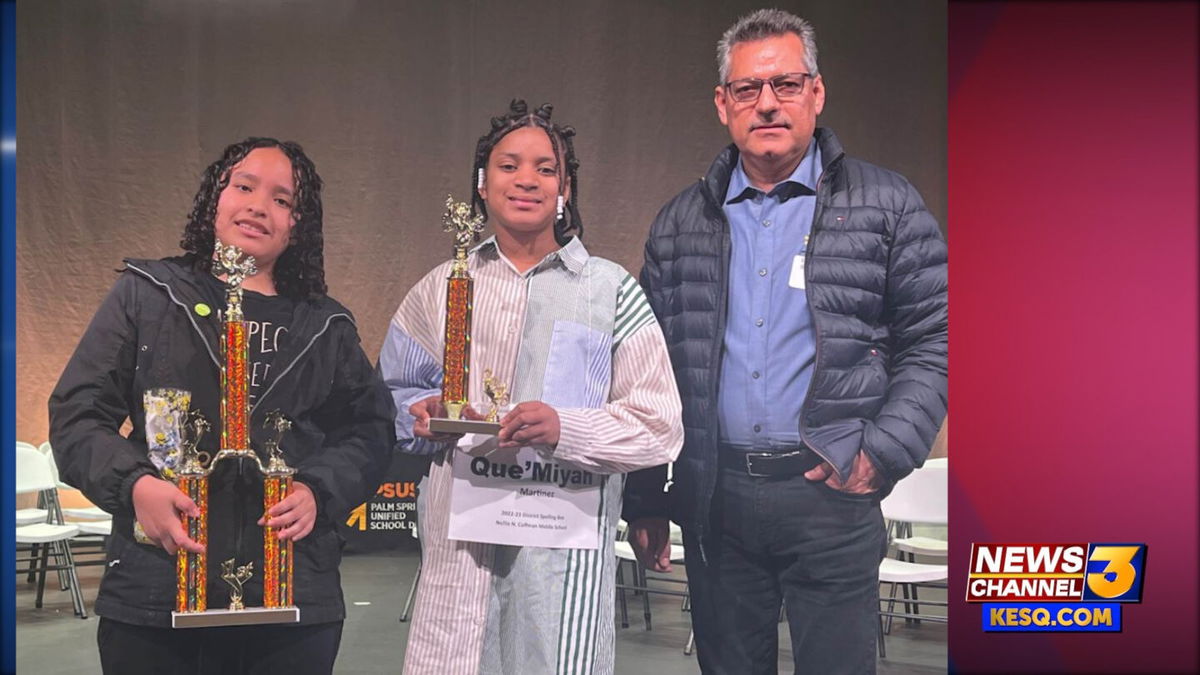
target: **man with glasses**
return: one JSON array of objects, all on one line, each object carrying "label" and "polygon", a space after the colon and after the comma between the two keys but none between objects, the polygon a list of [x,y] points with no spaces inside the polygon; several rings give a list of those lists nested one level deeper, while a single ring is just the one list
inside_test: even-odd
[{"label": "man with glasses", "polygon": [[669,494],[664,494],[665,467],[634,473],[627,483],[624,512],[638,559],[651,570],[669,570],[668,515],[682,526],[700,666],[705,673],[776,673],[778,622],[781,605],[786,609],[797,671],[828,674],[873,672],[879,564],[888,544],[878,502],[894,483],[923,463],[947,409],[946,247],[937,225],[914,188],[901,176],[847,156],[831,130],[815,127],[826,98],[811,24],[780,10],[760,10],[740,19],[717,44],[721,80],[714,99],[719,119],[733,138],[702,180],[678,195],[661,210],[649,234],[641,279],[668,342],[683,403],[686,438]]}]

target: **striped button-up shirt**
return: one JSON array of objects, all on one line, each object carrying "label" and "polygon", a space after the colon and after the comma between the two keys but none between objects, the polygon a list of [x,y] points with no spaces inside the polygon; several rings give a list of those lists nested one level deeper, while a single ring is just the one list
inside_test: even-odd
[{"label": "striped button-up shirt", "polygon": [[[452,462],[460,454],[413,436],[410,405],[431,396],[440,396],[445,318],[446,279],[450,262],[433,270],[410,291],[391,322],[379,365],[398,407],[397,434],[403,452],[438,453],[419,495],[423,569],[405,663],[406,673],[547,672],[613,672],[613,537],[620,510],[621,475],[603,480],[600,550],[518,548],[447,539]],[[519,271],[490,238],[470,252],[467,267],[475,280],[468,398],[479,411],[487,408],[481,397],[483,371],[509,385],[513,403],[538,399],[556,409],[562,427],[555,447],[540,449],[556,461],[601,474],[617,474],[673,461],[683,443],[679,398],[665,343],[642,290],[628,273],[612,262],[590,256],[577,238],[526,271]]]}]

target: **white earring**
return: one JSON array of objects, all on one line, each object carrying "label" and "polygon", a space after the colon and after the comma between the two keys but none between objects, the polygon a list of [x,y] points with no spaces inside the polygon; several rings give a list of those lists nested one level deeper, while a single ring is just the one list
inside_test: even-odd
[{"label": "white earring", "polygon": [[557,195],[556,208],[557,220],[562,220],[564,217],[564,197],[561,195]]},{"label": "white earring", "polygon": [[477,189],[483,189],[484,185],[484,179],[485,173],[483,168],[479,168],[478,171],[477,185]]}]

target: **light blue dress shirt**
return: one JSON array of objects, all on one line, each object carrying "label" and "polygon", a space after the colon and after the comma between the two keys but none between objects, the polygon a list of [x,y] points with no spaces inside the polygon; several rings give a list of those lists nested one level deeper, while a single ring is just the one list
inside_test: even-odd
[{"label": "light blue dress shirt", "polygon": [[808,151],[792,174],[766,194],[751,185],[740,161],[734,169],[723,207],[731,228],[731,250],[727,320],[718,397],[718,409],[721,443],[749,449],[766,450],[799,445],[799,416],[810,382],[815,356],[815,337],[805,290],[788,283],[794,268],[804,257],[816,205],[816,186],[822,170],[818,145],[810,142]]}]

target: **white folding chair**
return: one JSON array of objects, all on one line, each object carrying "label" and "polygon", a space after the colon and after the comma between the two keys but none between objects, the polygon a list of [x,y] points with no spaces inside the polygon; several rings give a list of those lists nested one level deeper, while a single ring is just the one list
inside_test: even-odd
[{"label": "white folding chair", "polygon": [[[946,526],[948,520],[947,492],[948,488],[948,467],[943,461],[915,470],[912,474],[898,482],[894,489],[881,503],[882,515],[891,523]],[[886,558],[880,564],[880,583],[890,583],[891,587],[887,610],[883,609],[881,596],[878,623],[878,647],[880,658],[886,657],[884,617],[888,617],[888,628],[893,617],[925,620],[945,623],[947,618],[919,614],[919,605],[946,606],[945,601],[918,600],[915,588],[919,584],[945,584],[948,578],[948,567],[944,564],[933,564]],[[901,613],[895,611],[897,587],[902,584],[913,589],[912,597],[902,600],[906,610]],[[912,549],[922,548],[911,544]]]},{"label": "white folding chair", "polygon": [[[79,527],[51,522],[45,522],[17,527],[15,540],[17,544],[41,546],[40,554],[31,554],[31,569],[38,575],[38,587],[35,607],[42,608],[46,572],[51,571],[64,571],[76,614],[85,620],[87,616],[69,540],[79,534]],[[53,517],[53,511],[57,503],[56,494],[57,487],[45,456],[34,447],[27,444],[18,444],[16,448],[15,474],[16,494],[40,493],[44,497]],[[55,549],[56,564],[50,564],[49,557],[51,548]]]},{"label": "white folding chair", "polygon": [[[944,514],[946,510],[947,493],[945,489],[935,494],[922,496],[915,501],[905,502],[903,492],[900,499],[885,505],[885,518],[889,518],[889,532],[893,535],[891,542],[900,554],[896,558],[914,561],[914,555],[946,559],[948,551],[948,541],[943,538],[913,534],[913,524],[945,525]],[[948,471],[948,462],[946,457],[927,460],[921,471]],[[927,522],[913,519],[931,516],[939,518],[940,522]]]},{"label": "white folding chair", "polygon": [[29,507],[27,508],[18,509],[15,514],[16,524],[18,526],[47,522],[49,515],[49,511],[45,509]]},{"label": "white folding chair", "polygon": [[[112,514],[94,505],[86,507],[61,508],[62,514],[65,518],[75,520],[112,521]],[[48,442],[43,444],[43,449],[49,463],[56,484],[59,489],[74,490],[78,488],[61,481],[55,459]]]},{"label": "white folding chair", "polygon": [[[628,628],[628,607],[625,591],[631,590],[642,595],[645,630],[651,630],[652,625],[649,593],[678,596],[686,601],[689,595],[685,585],[687,581],[658,576],[647,576],[646,571],[637,560],[631,545],[627,540],[627,522],[620,520],[617,527],[618,537],[614,544],[614,552],[617,559],[616,586],[621,614],[622,628]],[[680,530],[674,523],[670,523],[670,559],[672,563],[682,564],[686,561]],[[684,590],[676,590],[649,586],[650,581],[680,584],[684,586]],[[624,582],[624,563],[629,563],[633,571],[633,582],[628,584]]]},{"label": "white folding chair", "polygon": [[[107,539],[111,535],[112,515],[96,506],[66,508],[62,507],[59,497],[59,490],[77,490],[61,480],[50,443],[46,441],[38,449],[45,457],[58,490],[42,492],[38,501],[49,509],[49,517],[46,522],[79,526],[80,534],[73,540],[72,553],[76,567],[106,565],[105,554]],[[64,570],[59,570],[58,574],[61,590],[67,590],[69,581]],[[30,582],[34,578],[32,567],[29,572]]]},{"label": "white folding chair", "polygon": [[[21,508],[16,511],[15,517],[17,526],[39,523],[44,523],[48,521],[49,511],[42,507],[40,498],[36,507]],[[37,449],[33,445],[25,442],[17,441],[16,448]]]}]

